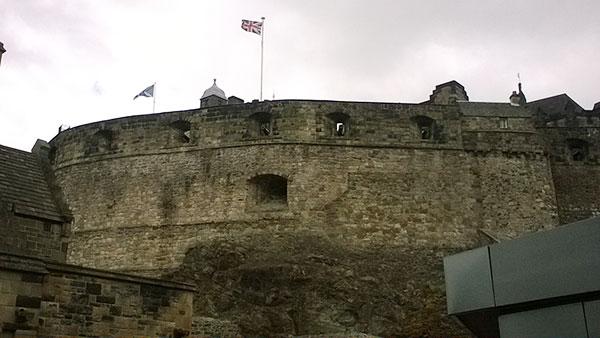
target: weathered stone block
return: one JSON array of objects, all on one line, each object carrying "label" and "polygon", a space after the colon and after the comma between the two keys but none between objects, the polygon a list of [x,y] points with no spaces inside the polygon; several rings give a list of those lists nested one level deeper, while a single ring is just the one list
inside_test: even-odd
[{"label": "weathered stone block", "polygon": [[86,286],[86,290],[88,294],[93,295],[100,295],[102,291],[102,285],[100,284],[94,283],[90,283],[88,282]]},{"label": "weathered stone block", "polygon": [[110,314],[114,316],[120,316],[122,313],[122,308],[118,306],[111,306],[110,309]]},{"label": "weathered stone block", "polygon": [[5,293],[0,293],[0,306],[4,305],[5,306],[15,306],[17,294]]},{"label": "weathered stone block", "polygon": [[43,276],[42,274],[30,273],[23,273],[22,276],[21,281],[31,283],[42,283],[43,281]]},{"label": "weathered stone block", "polygon": [[15,306],[18,307],[30,308],[34,308],[35,309],[40,308],[41,302],[41,297],[32,297],[28,296],[18,295],[16,298]]},{"label": "weathered stone block", "polygon": [[111,304],[115,304],[115,297],[113,296],[96,296],[96,302],[101,303]]},{"label": "weathered stone block", "polygon": [[41,304],[40,308],[40,312],[41,316],[46,317],[52,317],[56,316],[59,312],[59,303],[46,301],[42,301]]},{"label": "weathered stone block", "polygon": [[71,293],[70,299],[72,304],[81,305],[86,305],[89,303],[90,295],[86,294],[73,293],[72,295]]}]

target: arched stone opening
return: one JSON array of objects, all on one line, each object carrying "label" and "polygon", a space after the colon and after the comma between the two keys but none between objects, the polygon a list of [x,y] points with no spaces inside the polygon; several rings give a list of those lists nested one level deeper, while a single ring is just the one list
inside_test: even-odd
[{"label": "arched stone opening", "polygon": [[349,135],[350,129],[350,118],[347,114],[339,112],[335,112],[337,113],[332,113],[327,115],[329,122],[331,132],[331,136],[336,137],[345,137]]},{"label": "arched stone opening", "polygon": [[579,139],[567,139],[567,143],[570,161],[582,162],[588,159],[589,155],[589,143],[583,140]]},{"label": "arched stone opening", "polygon": [[113,150],[113,145],[114,133],[110,130],[103,129],[98,131],[92,135],[88,142],[85,152],[86,155]]},{"label": "arched stone opening", "polygon": [[411,119],[416,126],[417,134],[419,139],[424,140],[432,140],[435,138],[436,128],[436,124],[435,120],[429,117],[420,115],[412,118]]},{"label": "arched stone opening", "polygon": [[267,137],[272,136],[274,132],[273,123],[273,118],[271,113],[265,112],[257,112],[259,113],[252,114],[249,118],[249,124],[248,129],[250,137]]},{"label": "arched stone opening", "polygon": [[269,174],[255,176],[249,180],[247,203],[248,208],[253,209],[271,209],[275,210],[280,209],[287,208],[288,198],[288,182],[287,178],[281,176]]},{"label": "arched stone opening", "polygon": [[171,123],[170,126],[175,132],[176,137],[177,141],[181,142],[182,143],[189,143],[191,140],[191,124],[189,121],[183,120],[178,120],[176,121]]}]

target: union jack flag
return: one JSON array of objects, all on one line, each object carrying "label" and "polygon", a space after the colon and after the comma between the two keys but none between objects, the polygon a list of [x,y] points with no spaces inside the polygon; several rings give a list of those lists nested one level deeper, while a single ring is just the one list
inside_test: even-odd
[{"label": "union jack flag", "polygon": [[246,20],[242,20],[241,28],[246,31],[254,33],[260,35],[262,34],[262,27],[263,23],[261,22]]}]

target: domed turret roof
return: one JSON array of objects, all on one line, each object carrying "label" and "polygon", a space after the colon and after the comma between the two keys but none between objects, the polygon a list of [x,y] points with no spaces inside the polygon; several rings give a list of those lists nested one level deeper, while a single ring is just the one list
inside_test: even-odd
[{"label": "domed turret roof", "polygon": [[217,86],[216,83],[216,79],[214,79],[214,81],[213,85],[209,88],[205,90],[201,98],[202,99],[214,95],[225,100],[227,100],[227,98],[224,91]]}]

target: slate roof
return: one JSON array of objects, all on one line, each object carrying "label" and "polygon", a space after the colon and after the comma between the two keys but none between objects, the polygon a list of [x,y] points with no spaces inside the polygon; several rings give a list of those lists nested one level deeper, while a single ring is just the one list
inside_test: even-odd
[{"label": "slate roof", "polygon": [[35,154],[15,149],[0,145],[0,200],[11,205],[16,213],[57,221],[61,222],[65,220],[55,203],[47,182],[39,162]]},{"label": "slate roof", "polygon": [[435,86],[437,87],[434,88],[439,89],[446,86],[453,86],[451,85],[457,86],[462,89],[464,90],[465,89],[464,86],[455,80],[450,80],[452,81],[449,81]]},{"label": "slate roof", "polygon": [[537,111],[539,109],[545,113],[551,116],[558,115],[563,115],[567,113],[579,113],[585,110],[566,94],[560,94],[558,95],[534,101],[527,104],[533,111]]},{"label": "slate roof", "polygon": [[459,101],[458,103],[461,111],[465,116],[477,116],[508,117],[531,117],[531,112],[523,107],[513,106],[509,103],[500,103],[478,102]]}]

